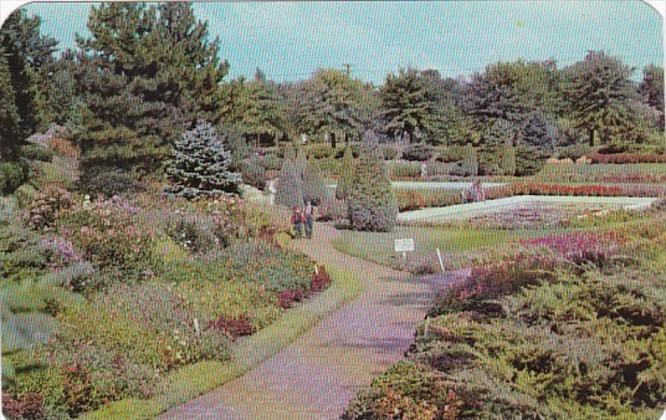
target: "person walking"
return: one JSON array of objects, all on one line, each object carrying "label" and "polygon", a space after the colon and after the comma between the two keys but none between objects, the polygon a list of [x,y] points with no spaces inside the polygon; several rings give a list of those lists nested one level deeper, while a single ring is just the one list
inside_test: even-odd
[{"label": "person walking", "polygon": [[312,201],[308,201],[305,208],[304,215],[303,213],[304,218],[305,232],[307,239],[311,239],[313,234],[314,212],[314,208],[311,202]]},{"label": "person walking", "polygon": [[303,235],[303,224],[304,218],[300,207],[294,205],[293,212],[291,218],[292,226],[293,224],[295,234],[295,238],[301,238]]}]

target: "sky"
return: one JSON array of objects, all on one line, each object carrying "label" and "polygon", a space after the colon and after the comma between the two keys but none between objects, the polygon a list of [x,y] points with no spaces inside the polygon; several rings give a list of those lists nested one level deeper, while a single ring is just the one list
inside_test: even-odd
[{"label": "sky", "polygon": [[[455,77],[481,71],[487,65],[499,61],[555,59],[561,67],[583,59],[588,50],[603,50],[637,68],[634,78],[640,77],[641,69],[649,64],[663,65],[664,57],[661,16],[648,5],[638,0],[571,0],[561,1],[502,0],[498,1],[324,2],[250,2],[194,3],[195,13],[200,19],[208,21],[210,34],[221,39],[220,58],[229,60],[231,77],[252,77],[258,66],[271,79],[278,81],[303,79],[322,66],[340,68],[350,63],[352,76],[380,84],[388,73],[406,67],[437,69],[445,77]],[[86,22],[91,3],[33,3],[26,6],[28,13],[43,17],[42,31],[59,40],[62,48],[75,46],[75,33],[87,35]]]}]

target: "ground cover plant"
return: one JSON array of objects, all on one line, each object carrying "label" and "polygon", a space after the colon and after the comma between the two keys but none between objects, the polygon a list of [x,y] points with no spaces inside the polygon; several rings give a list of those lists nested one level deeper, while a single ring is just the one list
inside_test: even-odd
[{"label": "ground cover plant", "polygon": [[664,267],[653,260],[663,261],[666,251],[663,210],[653,210],[647,214],[633,218],[634,224],[604,232],[572,232],[521,240],[518,247],[480,260],[474,266],[468,281],[448,288],[439,296],[424,323],[418,328],[416,338],[405,359],[376,379],[369,388],[359,393],[347,408],[344,418],[386,418],[388,412],[396,418],[464,418],[526,416],[535,418],[590,417],[646,418],[659,416],[666,396],[664,340]]}]

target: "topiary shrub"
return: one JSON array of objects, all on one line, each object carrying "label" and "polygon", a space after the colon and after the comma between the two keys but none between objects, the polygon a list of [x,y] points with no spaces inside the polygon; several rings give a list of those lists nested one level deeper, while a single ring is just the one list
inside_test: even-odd
[{"label": "topiary shrub", "polygon": [[181,138],[175,145],[173,158],[167,170],[168,177],[172,184],[165,190],[169,193],[191,199],[195,197],[217,195],[223,193],[238,193],[238,187],[242,177],[231,169],[231,154],[224,147],[217,135],[214,128],[207,122],[199,121],[194,129],[186,131]]},{"label": "topiary shrub", "polygon": [[501,172],[505,175],[513,176],[516,171],[516,158],[515,149],[512,144],[506,143],[502,151],[502,155],[501,157],[500,166]]},{"label": "topiary shrub", "polygon": [[463,160],[460,166],[460,176],[474,176],[478,175],[479,166],[478,159],[476,151],[471,144],[467,144],[465,148]]},{"label": "topiary shrub", "polygon": [[281,205],[291,208],[295,206],[303,206],[303,181],[300,173],[293,160],[288,159],[284,161],[283,166],[276,184],[275,203]]},{"label": "topiary shrub", "polygon": [[418,144],[406,148],[402,154],[402,158],[409,161],[424,161],[428,160],[432,158],[434,154],[434,149],[432,146],[420,144]]},{"label": "topiary shrub", "polygon": [[355,168],[354,175],[349,195],[348,208],[349,219],[352,229],[370,231],[392,231],[394,227],[398,210],[396,200],[383,159],[378,153],[365,148],[361,154],[359,161]]},{"label": "topiary shrub", "polygon": [[342,200],[347,198],[349,194],[353,180],[353,176],[355,169],[355,163],[352,150],[348,145],[345,149],[341,164],[338,168],[338,177],[335,195],[338,200]]},{"label": "topiary shrub", "polygon": [[303,177],[303,197],[305,203],[309,201],[314,205],[319,205],[326,196],[327,194],[326,188],[319,165],[314,159],[309,159]]},{"label": "topiary shrub", "polygon": [[241,169],[242,176],[245,183],[261,190],[265,189],[266,183],[266,170],[262,163],[262,159],[257,156],[254,156],[242,162]]}]

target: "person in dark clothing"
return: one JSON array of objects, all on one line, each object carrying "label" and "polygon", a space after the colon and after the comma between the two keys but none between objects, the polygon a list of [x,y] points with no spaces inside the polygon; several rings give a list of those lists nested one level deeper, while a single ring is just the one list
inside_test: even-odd
[{"label": "person in dark clothing", "polygon": [[291,222],[294,228],[296,238],[300,238],[303,237],[303,225],[304,219],[303,214],[300,207],[295,206],[292,213]]},{"label": "person in dark clothing", "polygon": [[305,234],[308,239],[312,238],[313,231],[314,213],[314,209],[311,202],[309,200],[306,205],[305,210],[303,215],[304,219]]}]

